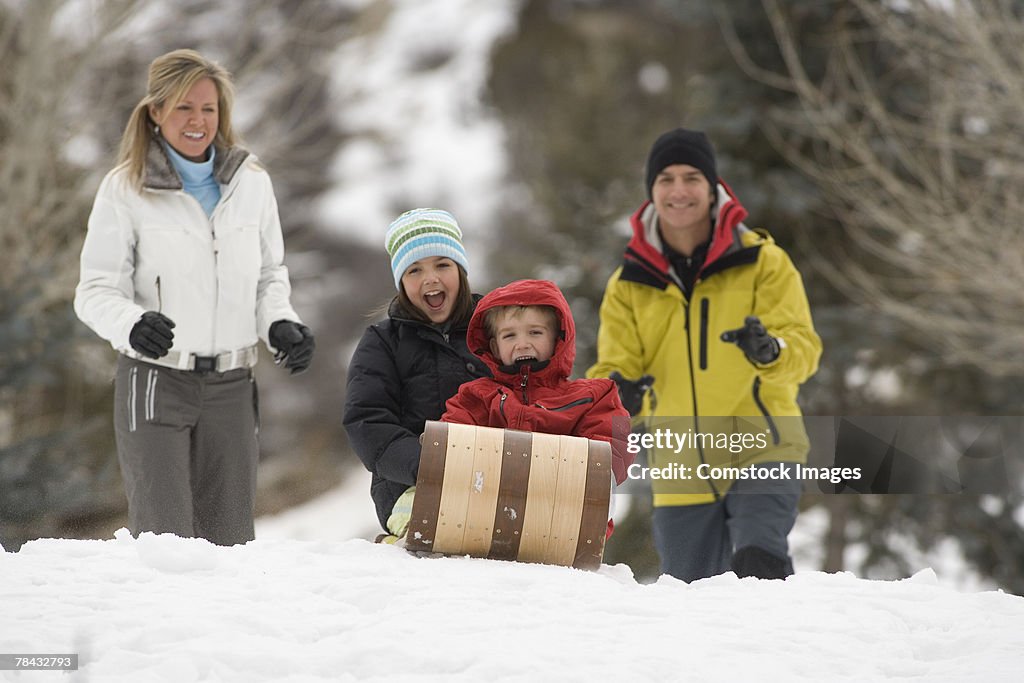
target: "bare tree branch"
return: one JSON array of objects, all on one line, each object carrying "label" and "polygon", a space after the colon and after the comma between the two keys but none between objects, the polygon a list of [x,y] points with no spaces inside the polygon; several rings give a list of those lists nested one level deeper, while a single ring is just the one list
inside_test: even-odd
[{"label": "bare tree branch", "polygon": [[776,109],[764,124],[766,135],[787,159],[825,189],[852,250],[822,273],[851,296],[905,322],[949,363],[974,365],[993,375],[1021,374],[1024,363],[1024,347],[1013,341],[1024,336],[1024,289],[1018,284],[1024,259],[1024,233],[1018,226],[1024,188],[1021,112],[1024,108],[1024,58],[1020,49],[1024,28],[1020,7],[1011,3],[974,0],[946,4],[912,0],[901,10],[887,4],[855,0],[852,12],[837,16],[829,62],[816,78],[799,50],[800,43],[778,0],[762,0],[785,65],[785,73],[770,72],[753,63],[724,18],[726,41],[742,68],[761,82],[796,94],[799,106],[791,110]]}]

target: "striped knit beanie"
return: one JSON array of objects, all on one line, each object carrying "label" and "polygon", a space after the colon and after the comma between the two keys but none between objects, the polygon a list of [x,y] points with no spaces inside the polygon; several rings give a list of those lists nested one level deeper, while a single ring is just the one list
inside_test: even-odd
[{"label": "striped knit beanie", "polygon": [[462,233],[455,218],[448,211],[426,208],[421,208],[404,212],[390,224],[385,237],[385,246],[390,258],[396,286],[399,289],[402,276],[408,267],[417,260],[437,256],[450,258],[468,272],[468,261],[462,242]]}]

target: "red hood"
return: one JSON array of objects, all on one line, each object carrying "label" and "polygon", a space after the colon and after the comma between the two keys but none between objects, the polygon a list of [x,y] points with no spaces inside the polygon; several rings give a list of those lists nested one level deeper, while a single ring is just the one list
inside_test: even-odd
[{"label": "red hood", "polygon": [[[715,222],[710,246],[702,270],[706,268],[728,251],[733,244],[736,233],[734,229],[747,217],[748,213],[725,182],[719,178],[717,218]],[[630,224],[633,230],[633,235],[627,247],[627,259],[631,252],[640,258],[634,260],[648,271],[653,266],[656,270],[655,274],[663,279],[669,271],[669,263],[658,247],[648,239],[647,226],[642,219],[644,213],[651,204],[651,200],[646,200],[630,218]]]},{"label": "red hood", "polygon": [[564,337],[558,339],[550,363],[543,369],[532,374],[540,382],[554,382],[566,379],[571,373],[575,357],[575,326],[568,303],[559,289],[553,282],[542,280],[520,280],[491,291],[480,300],[469,323],[467,334],[467,343],[470,350],[487,364],[495,378],[511,378],[515,376],[500,370],[500,362],[490,351],[488,338],[484,325],[484,316],[487,310],[498,306],[519,305],[545,305],[553,307],[557,312]]}]

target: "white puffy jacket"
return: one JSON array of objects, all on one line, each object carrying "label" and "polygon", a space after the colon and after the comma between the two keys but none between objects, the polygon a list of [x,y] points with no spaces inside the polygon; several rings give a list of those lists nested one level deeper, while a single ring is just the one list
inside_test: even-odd
[{"label": "white puffy jacket", "polygon": [[284,247],[277,205],[269,175],[253,156],[241,148],[217,149],[213,174],[221,186],[222,198],[209,218],[195,198],[183,191],[181,180],[158,142],[153,141],[148,152],[142,192],[131,188],[124,167],[115,168],[102,181],[91,213],[81,257],[81,271],[74,302],[77,317],[118,350],[132,355],[128,333],[146,310],[160,311],[175,322],[173,350],[207,356],[238,350],[267,339],[270,325],[281,318],[301,322],[290,304],[290,282],[283,261]]}]

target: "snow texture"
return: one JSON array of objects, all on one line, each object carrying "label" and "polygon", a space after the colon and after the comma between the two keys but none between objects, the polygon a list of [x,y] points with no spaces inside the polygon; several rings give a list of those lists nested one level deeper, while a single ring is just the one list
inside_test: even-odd
[{"label": "snow texture", "polygon": [[[241,547],[219,547],[202,540],[144,533],[136,539],[122,529],[110,540],[36,540],[14,553],[0,553],[0,653],[78,653],[81,667],[76,673],[0,671],[2,681],[186,682],[191,681],[427,681],[764,680],[795,682],[828,680],[1017,681],[1024,662],[1024,598],[999,592],[962,592],[943,584],[930,568],[901,581],[875,581],[804,570],[785,581],[740,580],[733,573],[688,584],[664,576],[652,585],[638,585],[626,565],[606,566],[593,573],[566,568],[464,558],[420,558],[393,546],[333,537],[335,529],[373,526],[369,502],[342,492],[259,524],[257,540]],[[354,515],[340,518],[327,513],[347,510]]]}]

